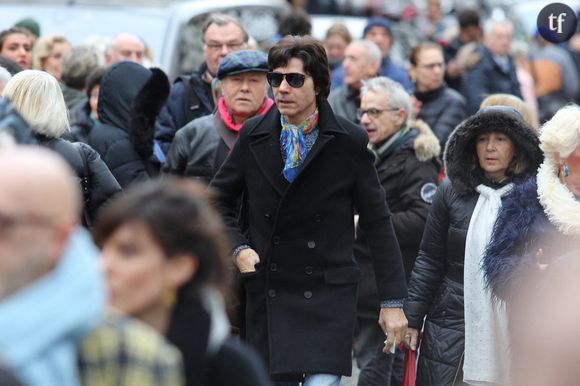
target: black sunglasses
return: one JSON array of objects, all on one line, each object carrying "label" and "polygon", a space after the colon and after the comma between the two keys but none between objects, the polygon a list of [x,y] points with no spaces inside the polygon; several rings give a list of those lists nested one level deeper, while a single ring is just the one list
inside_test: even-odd
[{"label": "black sunglasses", "polygon": [[273,87],[279,87],[284,79],[285,78],[287,82],[291,87],[295,88],[299,88],[303,86],[306,78],[306,75],[298,73],[288,73],[268,72],[267,77],[268,83]]}]

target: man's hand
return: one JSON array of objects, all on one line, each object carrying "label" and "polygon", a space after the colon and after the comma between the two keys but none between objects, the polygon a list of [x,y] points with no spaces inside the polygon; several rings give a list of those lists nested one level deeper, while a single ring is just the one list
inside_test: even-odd
[{"label": "man's hand", "polygon": [[402,342],[406,334],[408,323],[403,311],[402,308],[381,308],[379,319],[379,324],[388,337],[382,352],[388,353],[393,345]]},{"label": "man's hand", "polygon": [[247,273],[256,271],[256,265],[261,261],[256,251],[250,248],[247,248],[240,251],[236,256],[236,263],[238,270],[242,273]]},{"label": "man's hand", "polygon": [[418,340],[419,332],[417,329],[411,328],[409,327],[406,334],[405,345],[413,351],[416,351],[417,349]]}]

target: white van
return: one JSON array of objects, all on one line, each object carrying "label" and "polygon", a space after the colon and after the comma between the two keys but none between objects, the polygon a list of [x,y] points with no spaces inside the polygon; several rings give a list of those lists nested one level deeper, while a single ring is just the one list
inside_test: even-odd
[{"label": "white van", "polygon": [[11,1],[1,0],[0,5],[0,30],[7,29],[23,18],[30,17],[39,22],[42,35],[57,33],[65,35],[73,44],[81,43],[91,36],[106,36],[111,37],[121,32],[129,32],[138,35],[148,44],[154,55],[154,63],[167,72],[171,79],[181,74],[187,74],[197,68],[202,61],[201,27],[208,14],[214,12],[224,12],[239,17],[251,36],[260,44],[267,44],[277,32],[277,16],[289,8],[285,0],[119,0],[93,0]]}]

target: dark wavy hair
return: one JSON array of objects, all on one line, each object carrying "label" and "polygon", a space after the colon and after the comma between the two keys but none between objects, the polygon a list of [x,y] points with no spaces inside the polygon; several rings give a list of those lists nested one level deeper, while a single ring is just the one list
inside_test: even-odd
[{"label": "dark wavy hair", "polygon": [[297,36],[287,35],[269,50],[268,63],[270,70],[280,67],[285,67],[292,58],[300,59],[303,63],[305,73],[312,76],[317,93],[317,103],[327,99],[330,91],[330,72],[326,52],[322,44],[310,36]]},{"label": "dark wavy hair", "polygon": [[220,219],[209,203],[210,195],[204,186],[194,181],[168,177],[137,185],[116,198],[110,205],[104,208],[97,220],[93,232],[96,243],[101,247],[122,225],[133,222],[144,223],[150,230],[152,235],[163,251],[168,260],[183,254],[196,256],[198,260],[198,268],[195,274],[179,291],[179,297],[186,295],[198,295],[201,288],[205,286],[213,286],[225,294],[228,270],[227,265],[230,248]]}]

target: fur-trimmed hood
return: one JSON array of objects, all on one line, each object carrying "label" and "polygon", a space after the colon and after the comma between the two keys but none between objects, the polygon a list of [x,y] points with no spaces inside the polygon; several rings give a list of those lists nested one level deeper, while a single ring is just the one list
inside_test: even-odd
[{"label": "fur-trimmed hood", "polygon": [[537,175],[538,194],[539,200],[543,208],[550,223],[557,228],[559,232],[569,236],[580,236],[580,202],[575,198],[573,194],[558,178],[559,166],[555,158],[547,155],[539,169]]},{"label": "fur-trimmed hood", "polygon": [[417,130],[418,134],[413,141],[413,146],[417,159],[422,162],[428,161],[440,155],[441,151],[441,147],[438,139],[425,121],[421,120],[412,120],[409,124],[410,127]]},{"label": "fur-trimmed hood", "polygon": [[453,184],[454,188],[458,194],[463,195],[473,191],[477,185],[481,182],[480,178],[481,174],[477,159],[475,148],[475,139],[479,134],[492,131],[500,132],[509,136],[515,146],[517,152],[523,154],[527,167],[521,175],[513,176],[519,179],[534,174],[542,161],[543,156],[539,146],[539,140],[533,130],[515,109],[501,106],[492,106],[484,108],[458,125],[449,137],[444,154],[444,160],[447,175]]},{"label": "fur-trimmed hood", "polygon": [[103,123],[122,129],[128,133],[135,148],[142,158],[148,158],[152,153],[155,121],[169,94],[170,88],[169,80],[163,71],[156,68],[148,69],[134,62],[124,61],[112,65],[106,72],[100,84],[98,107],[99,120]]}]

